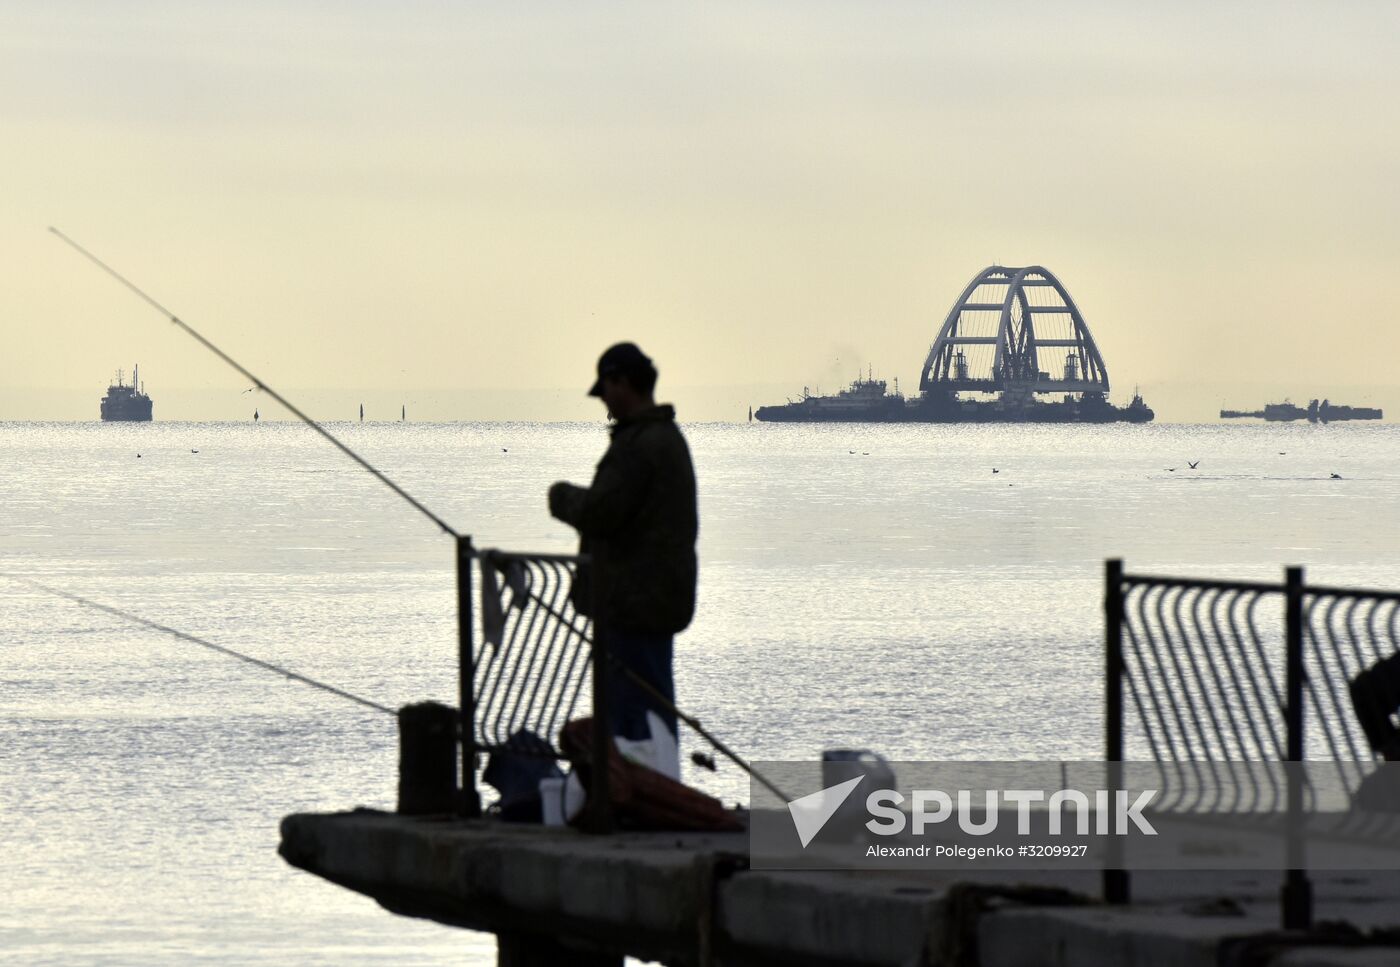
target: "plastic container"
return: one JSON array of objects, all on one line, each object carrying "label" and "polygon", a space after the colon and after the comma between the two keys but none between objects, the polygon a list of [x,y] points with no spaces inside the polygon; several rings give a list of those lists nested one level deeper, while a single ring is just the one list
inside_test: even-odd
[{"label": "plastic container", "polygon": [[566,779],[562,777],[547,777],[539,781],[538,787],[542,808],[542,821],[545,826],[554,827],[564,826],[566,821],[565,812],[565,793]]}]

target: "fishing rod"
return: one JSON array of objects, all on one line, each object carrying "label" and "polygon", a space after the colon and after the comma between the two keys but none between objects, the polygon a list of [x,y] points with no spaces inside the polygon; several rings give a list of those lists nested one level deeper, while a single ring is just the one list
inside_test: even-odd
[{"label": "fishing rod", "polygon": [[280,666],[111,606],[17,575],[6,573],[5,577],[78,604],[119,618],[200,646],[275,673],[391,716],[398,716],[395,710],[337,687],[319,681]]},{"label": "fishing rod", "polygon": [[[459,548],[458,576],[459,594],[470,587],[465,565],[468,559],[476,556],[469,536],[461,534],[313,419],[124,275],[56,227],[50,226],[48,230],[145,302],[246,378],[374,476],[457,541]],[[666,705],[713,747],[774,792],[779,792],[771,783],[693,718],[680,711],[642,677],[609,654],[609,658],[624,671],[626,677]],[[162,631],[337,693],[356,701],[389,711],[383,707],[261,661],[167,627],[149,622],[57,590],[45,588],[57,594],[139,622]],[[469,619],[459,606],[459,637],[464,646],[470,640]],[[461,704],[464,709],[472,699],[469,693],[468,674],[463,661]],[[463,747],[463,769],[467,770],[467,748]]]},{"label": "fishing rod", "polygon": [[462,535],[321,425],[187,323],[125,276],[56,227],[50,226],[49,231],[108,274],[254,384],[259,390],[264,392],[382,482],[448,535],[460,539]]},{"label": "fishing rod", "polygon": [[[604,644],[599,644],[594,625],[594,635],[584,634],[583,638],[594,648],[600,649],[611,666],[644,692],[659,706],[674,715],[729,760],[784,802],[793,799],[748,761],[711,732],[696,718],[685,712],[655,686],[626,665]],[[527,588],[524,594],[546,613],[562,624],[572,628],[572,621],[536,592]]]}]

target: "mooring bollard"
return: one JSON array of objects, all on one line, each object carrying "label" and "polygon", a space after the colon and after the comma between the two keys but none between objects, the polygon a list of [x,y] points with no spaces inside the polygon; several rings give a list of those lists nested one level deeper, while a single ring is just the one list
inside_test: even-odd
[{"label": "mooring bollard", "polygon": [[457,794],[457,710],[437,702],[425,702],[401,707],[398,713],[400,749],[397,813],[407,815],[449,813],[455,811]]}]

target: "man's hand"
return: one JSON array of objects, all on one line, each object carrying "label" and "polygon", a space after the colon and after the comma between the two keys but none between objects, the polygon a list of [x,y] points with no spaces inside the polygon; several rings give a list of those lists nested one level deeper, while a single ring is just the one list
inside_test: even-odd
[{"label": "man's hand", "polygon": [[570,483],[561,481],[553,484],[548,490],[548,505],[551,516],[567,523],[572,523],[570,511],[575,502],[571,498],[582,489]]}]

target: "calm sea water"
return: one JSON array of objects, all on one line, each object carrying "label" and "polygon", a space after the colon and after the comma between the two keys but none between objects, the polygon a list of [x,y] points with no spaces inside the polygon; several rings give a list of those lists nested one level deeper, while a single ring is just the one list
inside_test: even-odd
[{"label": "calm sea water", "polygon": [[[700,615],[677,645],[680,702],[739,749],[757,758],[815,758],[823,747],[864,745],[898,758],[1094,758],[1098,753],[1102,559],[1122,555],[1133,569],[1235,577],[1276,578],[1283,563],[1304,563],[1318,581],[1400,587],[1400,430],[1391,426],[788,426],[711,424],[688,427],[701,487]],[[276,854],[278,819],[291,811],[393,806],[397,744],[393,719],[0,578],[0,959],[35,963],[493,964],[492,938],[393,916],[366,899],[289,868]],[[0,424],[0,572],[24,574],[272,660],[388,704],[455,696],[455,614],[451,545],[434,527],[305,428],[289,424]],[[482,546],[571,551],[572,534],[547,516],[543,493],[554,479],[586,480],[607,439],[602,424],[338,424],[346,440]],[[747,798],[742,776],[726,768],[693,779],[728,800]]]}]

